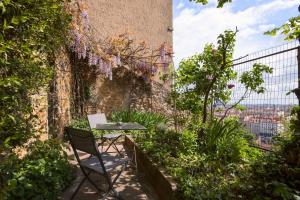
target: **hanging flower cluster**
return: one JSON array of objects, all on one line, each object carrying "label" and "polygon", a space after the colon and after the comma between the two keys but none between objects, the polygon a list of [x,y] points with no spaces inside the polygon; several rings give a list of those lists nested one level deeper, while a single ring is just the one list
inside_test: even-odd
[{"label": "hanging flower cluster", "polygon": [[70,45],[71,49],[79,59],[86,59],[88,65],[96,67],[96,72],[103,74],[112,81],[112,69],[121,66],[126,66],[138,74],[143,76],[145,80],[149,80],[158,72],[158,68],[161,67],[166,71],[167,71],[172,60],[172,49],[168,48],[164,42],[158,49],[154,50],[148,47],[145,42],[135,43],[133,39],[130,38],[129,34],[122,34],[115,38],[110,38],[99,41],[94,40],[92,28],[89,23],[89,21],[86,2],[82,0],[77,0],[68,6],[68,10],[71,14],[73,16],[71,24],[71,35],[72,41]]}]

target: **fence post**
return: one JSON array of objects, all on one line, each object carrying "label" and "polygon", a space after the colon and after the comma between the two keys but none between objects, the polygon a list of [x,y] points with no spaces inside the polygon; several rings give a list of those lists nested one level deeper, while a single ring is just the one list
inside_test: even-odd
[{"label": "fence post", "polygon": [[[297,58],[298,72],[298,91],[295,92],[298,93],[296,92],[300,93],[299,91],[300,89],[300,46],[298,46]],[[299,107],[300,105],[300,98],[299,94],[296,94],[299,102]],[[299,39],[299,44],[300,42],[300,37]]]}]

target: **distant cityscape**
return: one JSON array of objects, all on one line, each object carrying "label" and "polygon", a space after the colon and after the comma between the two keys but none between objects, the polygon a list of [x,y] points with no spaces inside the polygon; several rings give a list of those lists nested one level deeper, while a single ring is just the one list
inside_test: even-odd
[{"label": "distant cityscape", "polygon": [[[293,105],[280,105],[276,104],[272,105],[268,104],[264,104],[254,105],[248,104],[243,106],[247,107],[244,111],[233,109],[229,111],[228,115],[233,116],[237,116],[249,131],[256,135],[256,142],[260,147],[269,149],[271,147],[272,137],[284,131],[285,127],[285,123],[288,122],[290,116],[290,112]],[[215,115],[222,115],[222,113],[218,113]]]}]

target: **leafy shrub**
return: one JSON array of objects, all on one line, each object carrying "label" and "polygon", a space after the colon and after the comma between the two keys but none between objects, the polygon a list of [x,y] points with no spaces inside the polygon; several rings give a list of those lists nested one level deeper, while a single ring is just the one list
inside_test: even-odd
[{"label": "leafy shrub", "polygon": [[[240,123],[236,118],[231,117],[221,121],[217,119],[213,119],[207,126],[205,130],[205,135],[204,135],[201,147],[209,154],[216,158],[226,162],[237,162],[243,159],[249,159],[252,157],[258,156],[259,152],[249,146],[249,142],[247,139],[249,138],[249,134]],[[248,151],[252,152],[250,155]]]},{"label": "leafy shrub", "polygon": [[119,122],[135,122],[140,124],[144,126],[149,130],[151,130],[155,129],[158,124],[166,124],[168,121],[168,119],[164,116],[160,114],[151,112],[146,112],[134,111],[124,110],[122,111],[118,111],[113,113],[111,119],[112,121]]},{"label": "leafy shrub", "polygon": [[76,118],[78,119],[73,119],[70,124],[71,127],[85,130],[89,130],[90,129],[89,126],[88,120],[85,118]]},{"label": "leafy shrub", "polygon": [[[78,119],[73,119],[70,124],[70,127],[86,130],[90,130],[89,124],[87,118],[76,118]],[[92,131],[94,135],[94,136],[98,137],[109,131],[105,131],[94,129],[92,129]]]},{"label": "leafy shrub", "polygon": [[187,199],[191,200],[196,199],[238,199],[239,192],[232,189],[238,187],[240,182],[240,177],[249,176],[250,172],[248,170],[250,165],[260,154],[259,150],[250,147],[246,132],[236,119],[233,118],[225,120],[224,124],[219,124],[217,120],[213,122],[205,128],[205,136],[199,143],[197,132],[194,130],[185,129],[180,134],[162,127],[157,128],[144,136],[136,139],[138,143],[142,148],[152,159],[156,163],[164,167],[170,175],[172,175],[178,184],[178,199]]},{"label": "leafy shrub", "polygon": [[300,193],[299,189],[300,185],[300,168],[295,167],[287,164],[285,158],[281,156],[278,152],[270,152],[259,158],[254,162],[251,165],[248,169],[248,172],[244,172],[240,178],[239,184],[232,188],[234,190],[243,195],[244,199],[258,199],[262,197],[267,197],[270,199],[282,199],[287,200],[300,198]]},{"label": "leafy shrub", "polygon": [[61,144],[56,140],[48,140],[46,141],[36,141],[31,144],[28,149],[28,152],[24,158],[20,159],[14,154],[9,156],[0,167],[1,178],[3,182],[1,194],[3,199],[51,199],[57,199],[59,194],[69,185],[73,177],[73,170],[68,162],[66,153],[64,152]]},{"label": "leafy shrub", "polygon": [[300,147],[300,137],[299,133],[300,111],[299,107],[295,107],[292,111],[289,129],[285,133],[275,137],[274,152],[270,152],[261,157],[258,158],[251,166],[248,173],[243,174],[248,176],[242,176],[238,189],[241,193],[246,194],[245,197],[249,199],[258,198],[262,196],[266,196],[272,199],[300,199]]},{"label": "leafy shrub", "polygon": [[5,0],[0,2],[0,64],[1,67],[0,72],[1,81],[0,79],[0,137],[1,145],[9,149],[25,142],[33,135],[32,126],[33,120],[31,102],[29,96],[40,91],[41,87],[46,87],[51,79],[54,62],[54,55],[58,48],[67,41],[67,37],[70,17],[65,11],[64,6],[64,0],[38,0],[34,1],[14,0]]},{"label": "leafy shrub", "polygon": [[145,152],[150,155],[151,158],[162,165],[166,166],[166,164],[170,158],[177,157],[177,155],[179,144],[179,134],[172,130],[165,129],[167,130],[151,131],[150,131],[142,137],[137,137],[136,140]]}]

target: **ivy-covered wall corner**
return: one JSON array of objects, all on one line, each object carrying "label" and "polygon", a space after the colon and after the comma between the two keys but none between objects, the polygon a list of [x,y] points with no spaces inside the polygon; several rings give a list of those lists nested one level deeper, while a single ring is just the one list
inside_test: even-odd
[{"label": "ivy-covered wall corner", "polygon": [[56,52],[55,67],[53,79],[50,84],[50,87],[48,95],[49,106],[47,111],[48,117],[49,135],[55,137],[57,136],[62,137],[65,125],[68,125],[71,120],[71,116],[72,84],[72,75],[71,70],[70,55],[66,48],[61,48]]}]

